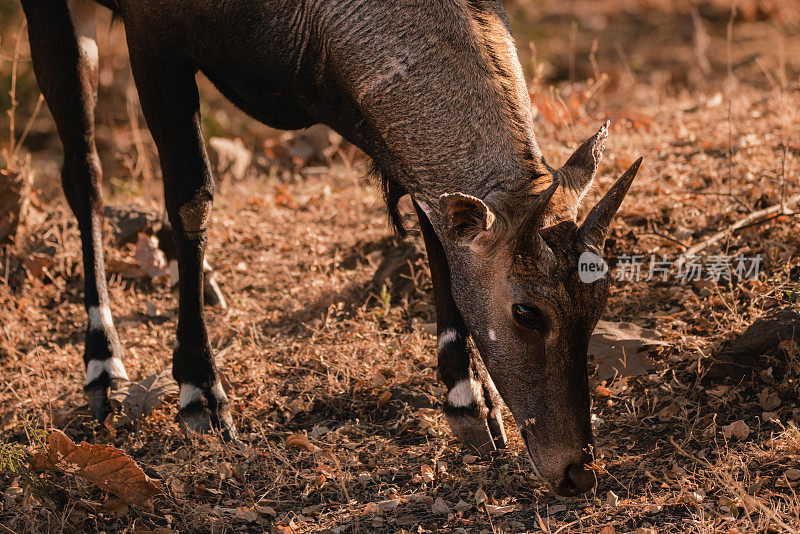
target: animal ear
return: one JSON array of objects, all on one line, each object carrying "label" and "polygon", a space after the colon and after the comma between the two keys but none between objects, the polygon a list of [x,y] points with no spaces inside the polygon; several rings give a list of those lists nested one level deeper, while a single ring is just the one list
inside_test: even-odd
[{"label": "animal ear", "polygon": [[479,198],[462,193],[447,193],[439,197],[441,211],[448,236],[461,246],[471,246],[476,244],[492,227],[495,221],[495,216],[487,204]]},{"label": "animal ear", "polygon": [[595,135],[586,140],[571,156],[562,168],[563,179],[564,185],[574,191],[580,198],[588,190],[600,164],[608,135],[608,128],[611,121],[606,121]]}]

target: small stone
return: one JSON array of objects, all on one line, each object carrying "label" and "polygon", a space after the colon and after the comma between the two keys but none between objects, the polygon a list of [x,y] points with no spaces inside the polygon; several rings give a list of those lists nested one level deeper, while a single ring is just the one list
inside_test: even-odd
[{"label": "small stone", "polygon": [[619,498],[614,492],[609,490],[607,493],[605,504],[611,508],[616,508],[619,503]]},{"label": "small stone", "polygon": [[794,468],[790,468],[785,471],[785,475],[788,480],[793,482],[799,480],[800,480],[800,470]]},{"label": "small stone", "polygon": [[470,454],[467,454],[463,455],[462,460],[465,464],[472,464],[476,462],[478,458],[477,456]]}]

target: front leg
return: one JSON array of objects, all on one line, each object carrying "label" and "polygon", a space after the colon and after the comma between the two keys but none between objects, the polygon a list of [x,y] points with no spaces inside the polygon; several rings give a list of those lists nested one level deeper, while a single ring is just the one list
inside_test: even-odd
[{"label": "front leg", "polygon": [[470,342],[469,333],[452,297],[449,270],[443,247],[426,215],[415,203],[417,213],[429,260],[437,316],[438,354],[438,372],[440,380],[446,385],[448,392],[443,405],[446,418],[452,431],[461,442],[483,455],[493,450],[506,447],[506,438],[501,415],[501,401],[477,351]]},{"label": "front leg", "polygon": [[167,63],[142,51],[128,34],[131,63],[145,117],[156,144],[161,162],[167,211],[173,230],[179,273],[179,316],[173,358],[173,375],[180,387],[180,402],[179,421],[185,430],[204,432],[219,428],[225,438],[236,439],[236,433],[230,413],[228,399],[220,383],[204,320],[203,279],[204,254],[214,192],[212,176],[202,137],[198,95],[193,66],[180,63]]}]

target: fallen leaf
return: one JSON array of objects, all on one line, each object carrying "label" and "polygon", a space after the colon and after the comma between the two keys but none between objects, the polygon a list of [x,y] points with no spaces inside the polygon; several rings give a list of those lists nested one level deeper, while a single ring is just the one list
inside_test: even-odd
[{"label": "fallen leaf", "polygon": [[619,503],[619,498],[613,491],[609,490],[607,493],[605,505],[611,508],[616,508]]},{"label": "fallen leaf", "polygon": [[277,513],[273,507],[269,506],[265,506],[255,505],[253,508],[256,512],[262,515],[267,515],[273,517],[277,517]]},{"label": "fallen leaf", "polygon": [[436,515],[448,515],[451,511],[449,507],[445,501],[439,496],[434,502],[431,508],[432,513]]},{"label": "fallen leaf", "polygon": [[722,428],[724,437],[728,439],[734,438],[738,440],[743,440],[747,438],[750,433],[750,429],[746,423],[742,420],[738,420]]},{"label": "fallen leaf", "polygon": [[502,516],[515,510],[515,505],[505,505],[503,506],[486,504],[486,509],[489,515],[496,516]]},{"label": "fallen leaf", "polygon": [[296,449],[305,450],[309,452],[316,452],[320,450],[316,445],[312,444],[306,436],[302,434],[294,434],[286,437],[286,449]]},{"label": "fallen leaf", "polygon": [[150,278],[154,278],[167,275],[167,263],[163,252],[159,247],[158,239],[154,236],[141,233],[137,241],[134,257],[137,263],[147,274]]},{"label": "fallen leaf", "polygon": [[65,434],[59,430],[55,430],[48,437],[46,450],[32,455],[30,461],[35,470],[60,470],[92,482],[100,488],[113,494],[129,504],[136,504],[145,500],[162,491],[161,483],[148,477],[132,458],[113,446],[105,444],[91,444],[83,442],[77,445]]},{"label": "fallen leaf", "polygon": [[473,507],[470,504],[462,500],[458,500],[460,501],[454,506],[454,510],[458,512],[464,512],[469,510]]},{"label": "fallen leaf", "polygon": [[138,382],[132,383],[127,390],[120,390],[111,396],[111,400],[118,400],[126,410],[126,414],[133,420],[145,417],[161,404],[163,398],[179,394],[179,389],[173,378],[170,370],[165,370],[150,376]]},{"label": "fallen leaf", "polygon": [[422,465],[421,468],[421,475],[424,482],[432,482],[435,477],[433,469],[427,465]]},{"label": "fallen leaf", "polygon": [[37,280],[42,280],[49,271],[49,269],[53,267],[54,263],[53,259],[51,257],[41,254],[32,254],[22,263],[29,276]]},{"label": "fallen leaf", "polygon": [[235,519],[242,522],[251,523],[255,523],[259,521],[259,515],[252,509],[245,507],[236,507]]},{"label": "fallen leaf", "polygon": [[667,345],[660,338],[660,334],[653,330],[644,329],[631,323],[621,322],[616,323],[600,320],[597,325],[590,339],[588,353],[593,356],[597,367],[597,379],[601,381],[610,379],[616,376],[638,376],[653,370],[654,362],[643,352],[646,347],[657,345]]},{"label": "fallen leaf", "polygon": [[759,404],[764,411],[772,411],[781,405],[781,400],[778,394],[768,388],[765,388],[758,394]]},{"label": "fallen leaf", "polygon": [[377,404],[377,410],[380,410],[385,404],[391,400],[392,396],[392,392],[390,391],[385,391],[380,397]]}]

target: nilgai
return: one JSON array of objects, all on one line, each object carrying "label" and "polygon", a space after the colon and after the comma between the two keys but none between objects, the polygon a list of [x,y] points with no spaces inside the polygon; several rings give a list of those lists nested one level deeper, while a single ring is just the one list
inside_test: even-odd
[{"label": "nilgai", "polygon": [[98,77],[96,26],[98,3],[112,10],[124,25],[133,73],[146,120],[158,149],[164,181],[166,209],[174,231],[180,277],[178,325],[173,357],[173,374],[180,387],[180,422],[191,431],[218,430],[233,440],[236,435],[227,397],[219,381],[203,317],[203,262],[214,189],[203,139],[196,74],[202,71],[228,99],[256,119],[276,128],[299,129],[323,122],[368,154],[378,168],[391,219],[400,227],[397,200],[408,193],[413,201],[428,252],[437,308],[439,375],[448,389],[443,408],[452,431],[461,441],[483,453],[506,445],[500,408],[501,398],[511,410],[537,472],[559,495],[580,495],[595,485],[586,344],[608,300],[608,278],[582,284],[578,272],[578,257],[587,252],[601,257],[608,227],[639,167],[639,159],[578,226],[577,209],[597,170],[607,136],[607,123],[558,169],[547,165],[535,138],[531,103],[507,19],[500,0],[50,0],[21,0],[27,18],[34,70],[64,146],[62,180],[66,198],[78,221],[83,249],[87,314],[85,390],[94,415],[102,420],[109,411],[108,388],[127,379],[123,351],[110,313],[102,246],[101,170],[95,144],[94,124]]}]

